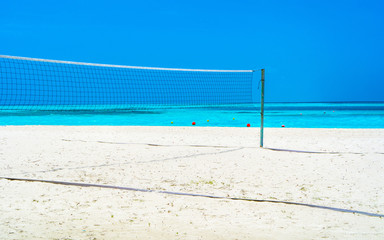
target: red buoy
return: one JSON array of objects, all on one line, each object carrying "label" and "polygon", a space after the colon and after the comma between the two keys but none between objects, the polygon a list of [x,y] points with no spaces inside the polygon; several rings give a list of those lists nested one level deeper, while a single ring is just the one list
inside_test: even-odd
[{"label": "red buoy", "polygon": [[285,127],[285,125],[280,126],[283,127]]},{"label": "red buoy", "polygon": [[192,125],[195,125],[197,123],[193,122],[192,121]]},{"label": "red buoy", "polygon": [[252,126],[248,123],[247,126],[248,127]]}]

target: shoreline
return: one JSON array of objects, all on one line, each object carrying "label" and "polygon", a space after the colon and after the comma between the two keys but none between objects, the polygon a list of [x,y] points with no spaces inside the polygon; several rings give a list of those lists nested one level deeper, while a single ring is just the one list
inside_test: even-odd
[{"label": "shoreline", "polygon": [[[143,127],[154,128],[221,128],[225,129],[229,128],[238,129],[260,129],[260,127],[252,127],[254,126],[249,127],[243,126],[245,127],[230,126],[226,127],[220,126],[181,126],[174,125],[160,126],[153,125],[149,126],[137,125],[38,125],[34,124],[30,125],[1,125],[0,123],[0,127],[102,127],[122,127],[120,128],[129,127],[135,127],[139,128]],[[264,127],[264,129],[298,129],[311,130],[315,129],[344,130],[384,130],[384,128],[334,128],[320,127],[316,127],[310,128],[306,127]]]}]

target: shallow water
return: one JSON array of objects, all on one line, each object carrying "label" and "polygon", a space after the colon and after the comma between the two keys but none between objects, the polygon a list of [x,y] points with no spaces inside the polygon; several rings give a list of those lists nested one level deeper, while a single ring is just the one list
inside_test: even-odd
[{"label": "shallow water", "polygon": [[[19,110],[4,110],[0,111],[0,125],[109,125],[113,126],[124,125],[157,126],[191,126],[192,122],[196,122],[196,126],[246,127],[249,122],[252,127],[260,127],[260,109],[259,105],[240,105],[236,106],[216,107],[218,106],[188,108],[184,107],[162,108],[161,107],[131,110],[126,110],[104,111],[106,110],[75,111]],[[384,102],[367,103],[361,102],[356,103],[265,103],[265,127],[280,127],[283,125],[290,128],[384,128]]]}]

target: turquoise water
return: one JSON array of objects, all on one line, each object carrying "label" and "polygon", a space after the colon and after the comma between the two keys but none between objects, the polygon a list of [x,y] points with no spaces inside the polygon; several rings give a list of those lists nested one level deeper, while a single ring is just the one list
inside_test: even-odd
[{"label": "turquoise water", "polygon": [[[0,111],[0,125],[110,125],[114,126],[123,125],[157,126],[191,126],[191,122],[196,122],[196,126],[213,126],[236,127],[245,127],[249,123],[254,127],[260,127],[260,107],[249,105],[236,106],[193,108],[172,108],[168,109],[156,108],[144,110],[129,110],[105,111],[46,111],[42,110],[24,111]],[[378,102],[374,103],[265,103],[265,127],[280,127],[284,125],[289,128],[384,128],[384,102]]]}]

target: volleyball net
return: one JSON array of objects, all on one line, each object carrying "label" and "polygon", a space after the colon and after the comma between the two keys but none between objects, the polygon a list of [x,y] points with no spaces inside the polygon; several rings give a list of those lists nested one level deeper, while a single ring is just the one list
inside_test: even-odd
[{"label": "volleyball net", "polygon": [[247,104],[252,104],[259,102],[257,98],[257,84],[259,80],[260,73],[256,74],[254,70],[214,70],[192,69],[157,68],[85,63],[9,56],[0,55],[0,110],[97,110],[136,109],[156,107],[168,107],[215,106]]}]

